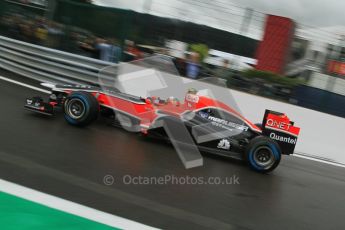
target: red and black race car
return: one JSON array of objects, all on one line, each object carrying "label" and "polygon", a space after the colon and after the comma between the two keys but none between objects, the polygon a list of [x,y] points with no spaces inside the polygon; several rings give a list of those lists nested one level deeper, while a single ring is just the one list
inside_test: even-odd
[{"label": "red and black race car", "polygon": [[[77,126],[86,126],[96,120],[99,114],[115,120],[119,125],[130,131],[137,132],[147,135],[164,138],[166,131],[161,121],[168,117],[177,118],[183,122],[192,135],[193,141],[200,150],[225,156],[245,159],[254,170],[261,172],[271,171],[278,166],[281,159],[281,154],[293,154],[300,128],[294,126],[286,115],[272,111],[266,110],[262,125],[255,125],[228,106],[220,102],[204,96],[198,96],[194,90],[187,92],[184,103],[174,98],[164,100],[154,97],[142,98],[118,92],[103,91],[96,87],[76,85],[54,85],[48,102],[44,102],[42,98],[38,97],[27,99],[25,109],[52,116],[57,107],[62,108],[66,120],[69,124]],[[178,136],[170,138],[180,139]]]},{"label": "red and black race car", "polygon": [[202,159],[198,158],[198,151],[211,153],[224,156],[246,160],[251,168],[259,172],[269,172],[275,169],[280,162],[282,153],[288,155],[293,154],[297,139],[300,130],[285,114],[267,110],[264,116],[262,124],[256,125],[246,119],[231,107],[215,99],[200,95],[196,89],[189,89],[186,93],[183,101],[173,97],[162,99],[158,97],[140,97],[124,93],[114,89],[110,90],[93,86],[79,85],[62,85],[42,84],[51,88],[52,92],[47,103],[40,97],[30,98],[26,100],[25,108],[32,111],[52,116],[58,108],[63,111],[66,121],[70,124],[76,126],[86,126],[95,121],[99,115],[112,119],[114,123],[131,132],[137,132],[147,136],[151,136],[170,140],[179,154],[181,159],[187,168],[198,166],[202,163]]}]

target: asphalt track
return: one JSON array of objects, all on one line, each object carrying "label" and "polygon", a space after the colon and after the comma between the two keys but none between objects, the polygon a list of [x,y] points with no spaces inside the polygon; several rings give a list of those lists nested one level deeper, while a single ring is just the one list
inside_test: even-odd
[{"label": "asphalt track", "polygon": [[[105,121],[100,120],[88,128],[77,128],[68,126],[61,115],[49,118],[23,111],[23,102],[27,96],[45,95],[36,91],[0,80],[0,99],[1,103],[0,124],[0,178],[78,203],[155,227],[167,229],[337,229],[343,229],[345,225],[345,169],[296,157],[284,157],[278,169],[269,175],[261,175],[249,170],[246,166],[239,162],[218,157],[205,157],[203,167],[186,170],[183,166],[173,148],[167,144],[143,139],[134,134],[107,125]],[[171,175],[181,178],[186,176],[201,177],[231,177],[236,174],[241,184],[231,185],[126,185],[122,180],[125,175],[149,177],[159,177]],[[37,83],[5,72],[0,72],[1,76],[10,77],[37,86]],[[116,179],[112,185],[105,185],[104,180],[105,175],[111,175]]]}]

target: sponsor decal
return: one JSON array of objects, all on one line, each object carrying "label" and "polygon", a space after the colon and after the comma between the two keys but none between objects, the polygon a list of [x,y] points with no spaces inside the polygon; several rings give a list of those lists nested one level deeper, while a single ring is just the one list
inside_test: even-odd
[{"label": "sponsor decal", "polygon": [[202,112],[199,112],[199,114],[202,118],[207,119],[209,115],[208,113],[204,112],[200,111]]},{"label": "sponsor decal", "polygon": [[229,129],[227,128],[232,128],[244,131],[248,131],[249,127],[232,122],[219,118],[211,116],[208,113],[204,112],[199,112],[199,115],[204,118],[210,120],[213,125],[224,128]]},{"label": "sponsor decal", "polygon": [[62,85],[58,85],[58,88],[73,89],[81,89],[90,90],[94,88],[94,87],[86,85],[74,85],[68,84],[64,84]]},{"label": "sponsor decal", "polygon": [[294,144],[295,146],[297,142],[297,138],[285,137],[275,134],[277,133],[272,132],[270,135],[270,138],[277,141],[284,142],[290,144]]},{"label": "sponsor decal", "polygon": [[27,99],[27,104],[30,105],[33,103],[33,100],[29,99]]},{"label": "sponsor decal", "polygon": [[217,148],[222,149],[229,150],[231,146],[230,143],[230,141],[226,139],[223,139],[218,143]]},{"label": "sponsor decal", "polygon": [[287,123],[283,121],[279,121],[271,119],[268,119],[266,123],[266,125],[272,127],[277,128],[279,129],[288,131],[292,125],[289,123]]},{"label": "sponsor decal", "polygon": [[300,132],[300,128],[295,126],[294,125],[286,115],[280,115],[268,114],[267,117],[265,124],[265,128],[280,131],[278,132],[283,132],[287,133],[291,135],[298,136],[299,132]]}]

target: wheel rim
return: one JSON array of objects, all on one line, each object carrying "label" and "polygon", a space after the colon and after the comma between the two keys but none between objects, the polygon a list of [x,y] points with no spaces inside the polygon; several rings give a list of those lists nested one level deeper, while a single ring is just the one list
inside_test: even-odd
[{"label": "wheel rim", "polygon": [[272,166],[275,162],[275,158],[273,153],[271,149],[267,146],[262,146],[258,148],[257,148],[254,153],[254,159],[257,165],[258,165],[264,168],[268,168]]},{"label": "wheel rim", "polygon": [[66,110],[69,116],[74,119],[79,119],[84,116],[85,112],[85,107],[84,102],[77,98],[73,98],[67,102]]}]

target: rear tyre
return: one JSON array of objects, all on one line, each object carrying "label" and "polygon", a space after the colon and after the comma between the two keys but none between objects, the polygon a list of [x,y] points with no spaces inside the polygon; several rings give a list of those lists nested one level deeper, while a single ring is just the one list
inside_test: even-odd
[{"label": "rear tyre", "polygon": [[276,142],[269,138],[264,136],[258,136],[250,141],[246,149],[245,156],[247,162],[252,169],[258,172],[267,173],[272,171],[279,165],[281,158],[281,151],[279,146]]},{"label": "rear tyre", "polygon": [[96,98],[92,94],[85,92],[79,91],[81,92],[75,92],[69,95],[66,99],[64,103],[64,116],[67,122],[72,125],[77,126],[84,126],[88,125],[97,119],[99,112],[99,104]]}]

